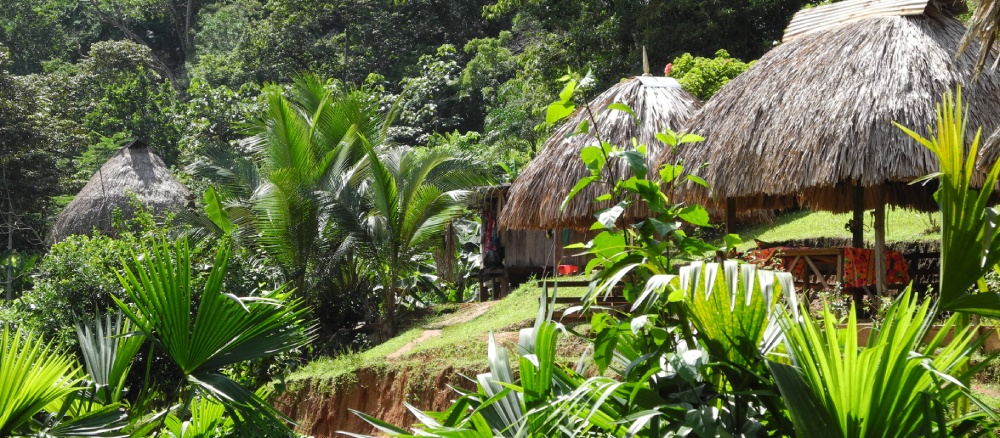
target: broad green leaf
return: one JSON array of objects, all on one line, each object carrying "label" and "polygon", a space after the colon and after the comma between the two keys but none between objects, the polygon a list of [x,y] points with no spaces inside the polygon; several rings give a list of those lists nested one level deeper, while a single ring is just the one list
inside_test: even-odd
[{"label": "broad green leaf", "polygon": [[683,135],[678,142],[678,144],[695,143],[704,141],[704,137],[694,134],[687,133]]},{"label": "broad green leaf", "polygon": [[605,231],[595,236],[592,240],[593,242],[591,253],[606,259],[613,259],[624,251],[626,247],[626,241],[624,236],[619,233],[613,233]]},{"label": "broad green leaf", "polygon": [[689,180],[693,182],[706,188],[709,188],[709,184],[702,178],[696,175],[690,175],[690,174],[685,177]]},{"label": "broad green leaf", "polygon": [[564,211],[568,205],[579,192],[585,188],[598,179],[597,177],[591,176],[582,178],[570,191],[560,207],[560,211]]},{"label": "broad green leaf", "polygon": [[546,124],[551,126],[557,123],[564,118],[572,114],[576,107],[572,104],[567,102],[556,102],[549,105],[546,110]]},{"label": "broad green leaf", "polygon": [[604,152],[598,146],[591,145],[583,148],[580,152],[580,156],[585,165],[591,172],[592,176],[598,176],[606,164],[607,159]]},{"label": "broad green leaf", "polygon": [[615,348],[618,340],[619,326],[611,317],[606,314],[596,314],[591,320],[600,327],[594,329],[595,338],[594,341],[594,362],[598,366],[600,373],[604,373],[613,360]]},{"label": "broad green leaf", "polygon": [[674,165],[666,164],[659,172],[660,176],[663,183],[669,183],[681,175],[684,169],[683,166],[678,164]]},{"label": "broad green leaf", "polygon": [[623,201],[609,208],[599,211],[596,215],[597,222],[599,223],[607,229],[611,230],[616,228],[616,224],[627,206],[627,203]]},{"label": "broad green leaf", "polygon": [[227,234],[231,232],[233,228],[233,223],[229,220],[228,215],[217,194],[213,187],[209,186],[204,193],[205,208],[209,219],[225,233]]},{"label": "broad green leaf", "polygon": [[678,217],[696,226],[706,226],[710,225],[708,211],[699,205],[690,205],[685,207],[678,212]]},{"label": "broad green leaf", "polygon": [[560,92],[559,97],[561,102],[569,102],[572,98],[578,83],[574,80],[568,80],[562,91]]},{"label": "broad green leaf", "polygon": [[724,241],[727,248],[731,249],[736,247],[742,244],[742,240],[739,235],[735,234],[728,234],[724,236]]},{"label": "broad green leaf", "polygon": [[678,143],[678,140],[676,136],[673,132],[668,130],[669,131],[658,133],[656,134],[656,138],[667,145],[672,147],[676,147]]},{"label": "broad green leaf", "polygon": [[627,161],[634,176],[639,179],[646,179],[647,168],[643,154],[634,150],[629,151],[622,151],[615,154],[614,156],[623,158]]}]

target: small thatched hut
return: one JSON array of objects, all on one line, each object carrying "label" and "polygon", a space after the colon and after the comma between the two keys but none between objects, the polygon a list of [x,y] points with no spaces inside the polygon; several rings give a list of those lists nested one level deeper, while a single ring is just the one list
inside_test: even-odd
[{"label": "small thatched hut", "polygon": [[[570,229],[586,231],[594,223],[596,211],[611,205],[592,202],[608,189],[594,185],[580,192],[568,206],[565,212],[560,212],[561,204],[574,185],[589,173],[580,157],[581,150],[589,145],[600,144],[594,132],[599,133],[602,139],[620,146],[630,146],[633,138],[648,146],[649,156],[654,157],[665,146],[654,136],[667,128],[677,130],[701,106],[701,102],[694,96],[682,89],[675,79],[662,77],[640,76],[624,80],[602,93],[588,104],[596,123],[591,122],[587,108],[580,108],[546,141],[541,152],[524,170],[512,185],[506,205],[500,217],[500,228],[524,230]],[[628,222],[643,219],[647,213],[636,206],[624,212],[623,219]],[[638,126],[627,112],[607,108],[614,103],[624,103],[632,109],[641,122]],[[585,119],[590,123],[590,133],[570,136]],[[625,163],[617,163],[616,174],[627,179],[631,172]]]},{"label": "small thatched hut", "polygon": [[59,215],[47,238],[50,243],[56,243],[73,234],[89,234],[95,229],[104,234],[113,235],[112,213],[115,208],[120,208],[127,218],[133,208],[129,205],[131,193],[155,213],[183,208],[190,195],[189,191],[175,179],[160,157],[144,141],[136,140],[120,150],[106,162]]},{"label": "small thatched hut", "polygon": [[[688,199],[720,201],[729,200],[737,208],[774,208],[796,203],[812,208],[840,212],[855,210],[855,236],[860,234],[861,209],[876,209],[876,242],[879,238],[879,216],[885,204],[929,210],[935,209],[932,186],[913,186],[906,183],[938,170],[934,155],[893,125],[894,121],[921,132],[935,120],[935,106],[943,94],[962,84],[964,103],[968,105],[970,130],[982,125],[987,133],[1000,125],[1000,76],[989,71],[973,82],[976,50],[970,50],[956,59],[956,51],[965,31],[963,24],[924,0],[850,0],[799,12],[789,27],[783,42],[764,56],[751,68],[725,86],[689,121],[688,130],[706,137],[704,143],[680,150],[680,156],[690,163],[710,163],[702,175],[712,188],[710,193],[694,185],[685,186]],[[663,154],[660,162],[675,158]]]}]

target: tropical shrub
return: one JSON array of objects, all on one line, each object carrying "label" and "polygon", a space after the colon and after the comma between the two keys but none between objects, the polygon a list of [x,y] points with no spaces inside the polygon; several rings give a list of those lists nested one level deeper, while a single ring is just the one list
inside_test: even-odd
[{"label": "tropical shrub", "polygon": [[731,80],[751,67],[756,61],[747,63],[732,57],[725,49],[720,49],[715,54],[715,58],[696,57],[686,53],[674,59],[665,72],[667,76],[676,77],[685,90],[693,94],[703,101],[707,101],[717,92]]},{"label": "tropical shrub", "polygon": [[171,361],[184,378],[182,385],[189,389],[183,393],[181,415],[198,392],[221,402],[242,433],[271,434],[289,434],[285,417],[263,399],[220,372],[224,366],[290,351],[311,342],[314,329],[302,318],[306,311],[300,300],[291,299],[289,288],[283,287],[254,296],[237,296],[224,292],[224,281],[230,255],[228,245],[220,245],[200,298],[194,299],[192,284],[193,270],[191,251],[185,238],[172,243],[152,241],[133,254],[134,270],[127,266],[119,277],[131,304],[115,297],[115,302],[140,333]]},{"label": "tropical shrub", "polygon": [[[980,417],[995,416],[991,408],[976,399],[968,387],[970,380],[990,362],[986,360],[968,367],[970,359],[985,341],[974,327],[958,327],[958,315],[948,319],[928,343],[924,341],[937,313],[935,298],[920,299],[908,289],[893,304],[879,329],[872,332],[867,345],[859,345],[857,320],[854,312],[850,313],[846,328],[839,329],[837,319],[827,310],[821,319],[786,316],[780,319],[791,364],[769,361],[768,366],[787,406],[797,433],[809,436],[853,437],[872,436],[941,436],[953,428],[968,428]],[[981,410],[972,416],[953,418],[950,414],[951,404],[963,396],[975,401]],[[955,336],[947,343],[943,342],[951,333]]]},{"label": "tropical shrub", "polygon": [[[301,347],[312,339],[313,328],[301,318],[305,311],[299,300],[290,300],[286,286],[249,296],[239,296],[224,290],[230,252],[227,245],[220,245],[202,288],[194,295],[194,273],[201,270],[184,238],[170,244],[152,237],[128,251],[130,260],[117,276],[129,300],[113,296],[114,304],[124,313],[106,314],[76,324],[76,333],[85,366],[81,366],[71,353],[62,353],[60,345],[45,342],[38,335],[20,328],[14,335],[5,324],[0,342],[0,434],[43,436],[148,436],[162,428],[164,433],[180,436],[215,436],[226,433],[263,436],[291,436],[286,419],[264,400],[271,394],[269,388],[252,392],[223,374],[226,368],[250,360],[265,358]],[[176,370],[172,381],[151,379],[149,366],[145,366],[145,377],[137,384],[128,379],[147,340]]]},{"label": "tropical shrub", "polygon": [[122,269],[122,262],[138,239],[130,234],[114,239],[101,235],[81,235],[71,236],[51,248],[38,265],[33,289],[25,293],[20,301],[29,309],[21,323],[51,340],[64,345],[76,345],[74,328],[77,318],[89,319],[93,315],[106,313],[115,306],[112,296],[121,294],[122,290],[115,273]]},{"label": "tropical shrub", "polygon": [[220,235],[228,233],[241,247],[264,254],[309,304],[338,309],[322,320],[324,333],[341,335],[361,321],[376,322],[379,340],[392,335],[395,307],[410,291],[401,284],[417,273],[416,267],[430,259],[432,250],[443,243],[440,237],[450,221],[461,215],[473,197],[467,188],[489,181],[471,158],[453,155],[446,150],[393,147],[385,144],[390,119],[380,112],[378,101],[368,89],[349,89],[314,76],[302,76],[288,91],[273,85],[264,92],[268,111],[257,121],[243,151],[218,150],[192,169],[215,184],[205,197],[207,212],[198,223]]}]

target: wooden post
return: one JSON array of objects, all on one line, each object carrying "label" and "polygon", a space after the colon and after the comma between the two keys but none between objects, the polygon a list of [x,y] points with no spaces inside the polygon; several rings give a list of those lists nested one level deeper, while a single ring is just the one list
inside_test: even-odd
[{"label": "wooden post", "polygon": [[563,246],[562,237],[563,229],[559,228],[554,229],[553,236],[553,240],[555,247],[555,258],[553,266],[553,276],[555,276],[558,271],[559,264],[562,264],[563,254]]},{"label": "wooden post", "polygon": [[726,232],[730,234],[736,233],[736,224],[737,220],[736,213],[736,202],[735,198],[726,198]]},{"label": "wooden post", "polygon": [[852,245],[856,248],[864,248],[863,222],[864,212],[864,189],[858,180],[855,185],[854,200],[853,223],[852,233],[853,239]]},{"label": "wooden post", "polygon": [[875,198],[876,196],[876,205],[874,215],[875,243],[875,255],[876,279],[877,293],[880,299],[886,293],[887,285],[885,235],[885,201],[884,192],[882,187],[876,187]]}]

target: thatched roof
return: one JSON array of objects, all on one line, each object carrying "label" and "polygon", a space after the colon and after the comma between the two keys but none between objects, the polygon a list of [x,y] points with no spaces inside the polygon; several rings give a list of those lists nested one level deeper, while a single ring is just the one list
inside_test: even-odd
[{"label": "thatched roof", "polygon": [[137,140],[121,149],[99,169],[86,185],[59,215],[48,237],[49,243],[56,243],[73,234],[90,234],[94,228],[103,234],[113,235],[112,213],[115,208],[120,208],[127,216],[133,209],[129,206],[130,193],[135,195],[138,199],[155,213],[183,208],[191,193],[175,179],[160,157],[144,142]]},{"label": "thatched roof", "polygon": [[[962,84],[964,102],[969,108],[969,129],[982,125],[988,133],[1000,125],[1000,76],[987,72],[974,82],[975,49],[956,59],[956,49],[966,29],[960,22],[929,7],[922,15],[867,18],[829,29],[802,34],[770,51],[746,72],[727,84],[690,120],[686,130],[705,136],[705,142],[686,147],[678,155],[689,163],[710,163],[702,175],[712,187],[712,199],[737,198],[737,208],[782,207],[798,201],[802,205],[839,212],[852,210],[854,185],[859,182],[866,190],[865,208],[875,208],[873,187],[885,187],[888,204],[934,210],[933,187],[908,186],[904,183],[938,170],[935,156],[892,124],[893,120],[922,134],[935,119],[935,106],[943,94]],[[693,200],[705,200],[706,191],[690,184],[685,187],[685,196]],[[663,153],[660,162],[676,158]]]},{"label": "thatched roof", "polygon": [[[580,108],[546,141],[541,152],[524,170],[512,185],[509,200],[500,218],[500,227],[515,229],[540,229],[561,228],[588,229],[595,221],[595,212],[610,205],[595,204],[593,200],[607,191],[607,187],[596,184],[579,193],[568,206],[564,214],[560,212],[560,206],[572,187],[582,178],[591,175],[580,158],[581,149],[599,142],[593,134],[568,135],[574,132],[582,121],[590,119],[586,108]],[[702,105],[696,97],[681,89],[679,84],[671,78],[645,76],[626,79],[602,93],[589,103],[596,122],[590,125],[591,133],[598,132],[602,139],[617,145],[630,147],[633,138],[647,145],[650,157],[654,157],[665,145],[655,138],[655,134],[669,128],[676,130]],[[607,108],[614,103],[624,103],[634,111],[642,124],[638,126],[628,113]],[[646,216],[645,210],[634,207],[624,212],[624,219],[629,222]],[[626,164],[619,163],[614,171],[625,179],[631,174]]]}]

